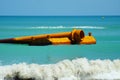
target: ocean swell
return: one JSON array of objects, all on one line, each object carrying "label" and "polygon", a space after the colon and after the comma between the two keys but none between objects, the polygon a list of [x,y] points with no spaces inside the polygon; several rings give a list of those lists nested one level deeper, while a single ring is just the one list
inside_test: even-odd
[{"label": "ocean swell", "polygon": [[105,29],[105,27],[97,26],[70,26],[72,27],[66,26],[39,26],[35,27],[31,27],[28,29],[75,29],[73,28],[80,29]]},{"label": "ocean swell", "polygon": [[14,27],[10,26],[7,26],[9,27],[0,27],[0,29],[16,29],[14,30],[19,29],[75,29],[73,28],[80,29],[98,29],[96,30],[100,29],[101,31],[101,29],[105,29],[105,27],[99,26],[40,26],[26,27],[23,26],[19,27],[20,26],[16,27],[12,26]]},{"label": "ocean swell", "polygon": [[112,61],[110,60],[89,60],[85,58],[77,58],[79,59],[69,60],[64,60],[59,62],[55,64],[45,64],[47,65],[31,64],[23,63],[10,65],[0,66],[0,80],[84,80],[105,79],[120,79],[120,60],[118,59]]}]

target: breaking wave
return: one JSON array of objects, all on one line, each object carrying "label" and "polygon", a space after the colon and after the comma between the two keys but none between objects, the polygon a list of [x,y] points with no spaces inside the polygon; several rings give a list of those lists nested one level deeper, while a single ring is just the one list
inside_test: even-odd
[{"label": "breaking wave", "polygon": [[105,27],[92,26],[75,26],[71,27],[59,26],[40,26],[36,27],[31,27],[31,29],[69,29],[70,27],[70,29],[74,28],[81,29],[105,29]]},{"label": "breaking wave", "polygon": [[89,60],[85,58],[77,58],[79,59],[69,60],[64,60],[59,62],[55,64],[45,64],[47,65],[31,64],[23,63],[10,65],[0,66],[0,80],[84,80],[105,79],[120,79],[120,60],[118,59],[112,61],[110,60]]},{"label": "breaking wave", "polygon": [[0,27],[0,29],[75,29],[73,28],[80,29],[105,29],[105,27],[95,26],[70,26],[72,27],[66,26],[37,26],[33,27]]}]

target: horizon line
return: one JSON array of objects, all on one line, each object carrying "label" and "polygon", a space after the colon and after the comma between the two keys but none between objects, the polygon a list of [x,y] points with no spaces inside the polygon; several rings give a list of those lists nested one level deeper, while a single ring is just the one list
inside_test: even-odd
[{"label": "horizon line", "polygon": [[69,16],[67,17],[72,16],[70,17],[74,16],[72,17],[77,16],[120,16],[120,15],[0,15],[1,17],[4,16],[10,16],[8,17],[12,16],[10,17],[14,16],[12,17],[16,16],[20,16],[23,17],[21,16],[25,17],[24,16],[28,17],[26,16],[31,17],[29,16],[33,17],[31,16],[36,17],[34,16],[39,17],[37,16],[43,17],[41,16],[46,17],[50,17],[54,16],[52,17],[57,16],[55,17],[59,16],[63,17],[62,16],[64,17],[67,16],[65,17]]}]

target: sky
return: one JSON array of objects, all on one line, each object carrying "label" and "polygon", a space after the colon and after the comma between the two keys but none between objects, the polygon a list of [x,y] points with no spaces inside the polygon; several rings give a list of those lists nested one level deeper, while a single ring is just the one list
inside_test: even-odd
[{"label": "sky", "polygon": [[31,16],[73,16],[90,15],[120,15],[120,0],[0,0],[0,13],[1,17],[3,15],[9,15],[13,16],[14,15]]}]

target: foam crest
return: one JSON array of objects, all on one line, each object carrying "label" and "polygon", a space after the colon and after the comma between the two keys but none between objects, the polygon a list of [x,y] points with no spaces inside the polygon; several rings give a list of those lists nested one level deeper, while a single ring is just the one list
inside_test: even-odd
[{"label": "foam crest", "polygon": [[16,77],[21,80],[25,79],[34,80],[83,80],[104,79],[120,79],[120,60],[118,59],[112,61],[110,60],[89,60],[85,58],[77,58],[79,59],[69,60],[64,60],[59,62],[55,64],[42,65],[36,64],[30,64],[24,63],[9,65],[4,66],[0,66],[0,80],[10,80],[14,79],[16,80]]},{"label": "foam crest", "polygon": [[27,30],[32,29],[75,29],[73,28],[80,29],[105,29],[105,27],[95,26],[36,26],[34,27],[1,27],[0,29],[13,29],[17,30],[22,29],[27,29],[25,30],[29,29]]},{"label": "foam crest", "polygon": [[93,26],[75,26],[71,27],[61,26],[40,26],[36,27],[30,27],[30,29],[71,29],[75,28],[80,29],[105,29],[105,27]]}]

